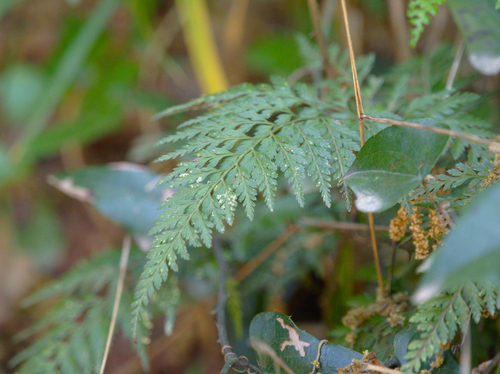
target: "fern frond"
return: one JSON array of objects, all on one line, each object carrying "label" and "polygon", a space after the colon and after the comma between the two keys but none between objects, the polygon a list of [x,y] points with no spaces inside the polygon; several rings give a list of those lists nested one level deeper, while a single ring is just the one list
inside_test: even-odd
[{"label": "fern frond", "polygon": [[158,160],[164,160],[193,153],[196,158],[192,161],[180,163],[173,172],[160,182],[167,188],[174,188],[179,191],[160,206],[164,209],[150,233],[156,235],[144,270],[137,286],[133,306],[133,324],[135,329],[149,299],[167,278],[169,268],[177,270],[177,256],[186,259],[190,258],[186,247],[211,246],[213,229],[223,233],[226,223],[232,225],[234,217],[234,210],[239,203],[243,204],[247,217],[252,219],[258,193],[262,193],[269,209],[273,210],[278,174],[280,170],[290,185],[300,206],[305,205],[303,187],[305,177],[310,177],[318,186],[326,206],[331,204],[330,190],[332,181],[341,178],[354,159],[353,151],[358,149],[359,135],[332,118],[333,114],[331,107],[318,99],[315,90],[303,84],[291,86],[285,81],[275,79],[273,87],[262,85],[246,91],[245,95],[214,108],[209,115],[190,120],[188,125],[180,128],[179,133],[167,138],[166,141],[187,140],[182,151],[170,153]]},{"label": "fern frond", "polygon": [[[21,374],[26,373],[89,373],[98,372],[103,354],[111,317],[111,311],[118,275],[119,251],[109,250],[91,259],[84,261],[47,287],[30,296],[24,303],[30,305],[44,300],[62,297],[60,301],[41,319],[17,335],[15,340],[25,340],[37,336],[34,342],[11,359],[9,364],[13,366],[20,365],[16,372]],[[132,300],[132,291],[124,291],[118,315],[118,326],[123,333],[130,336],[130,304]],[[141,339],[140,344],[134,345],[146,369],[149,365],[144,347],[144,343]],[[132,254],[130,264],[139,264],[140,254]],[[141,325],[140,336],[146,334]]]},{"label": "fern frond", "polygon": [[[454,169],[450,169],[444,174],[436,175],[435,178],[426,182],[427,191],[436,193],[439,191],[445,191],[457,188],[467,183],[468,193],[476,193],[480,187],[480,183],[490,174],[490,169],[493,169],[493,162],[486,160],[479,163],[474,163],[470,165],[462,163],[457,164]],[[456,202],[463,199],[469,199],[469,197],[462,194],[457,195],[455,194],[451,196],[443,196],[443,198],[451,202]],[[424,195],[426,192],[425,188],[420,187],[412,193],[412,198]]]},{"label": "fern frond", "polygon": [[[442,349],[442,347],[453,339],[459,329],[464,333],[468,331],[470,317],[477,323],[483,310],[491,310],[495,311],[498,306],[495,300],[499,290],[491,284],[475,284],[468,281],[453,292],[446,293],[418,306],[417,311],[410,319],[410,323],[414,324],[419,332],[418,336],[408,346],[408,352],[405,358],[408,362],[402,366],[402,371],[409,374],[419,372],[423,364],[429,360]],[[483,297],[488,294],[488,298]]]},{"label": "fern frond", "polygon": [[446,0],[411,0],[408,5],[407,16],[410,23],[413,27],[410,32],[410,46],[415,47],[419,39],[425,28],[429,23],[432,16],[436,16],[438,11],[438,6],[442,5]]},{"label": "fern frond", "polygon": [[[460,132],[468,133],[482,137],[490,138],[496,136],[491,130],[491,124],[475,117],[467,113],[466,110],[473,108],[479,103],[479,95],[468,92],[456,92],[452,94],[444,91],[426,95],[413,99],[407,108],[403,108],[403,118],[432,118],[442,123],[447,125],[453,130]],[[469,162],[476,162],[483,158],[491,159],[491,154],[488,154],[488,150],[486,146],[461,139],[454,138],[451,149],[455,160],[459,159],[467,149]]]}]

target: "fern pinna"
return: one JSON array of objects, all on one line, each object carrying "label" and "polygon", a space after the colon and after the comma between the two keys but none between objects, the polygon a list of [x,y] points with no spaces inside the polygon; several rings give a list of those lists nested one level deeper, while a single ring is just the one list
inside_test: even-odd
[{"label": "fern pinna", "polygon": [[432,299],[419,305],[415,314],[409,320],[417,328],[417,335],[408,346],[408,351],[405,357],[407,361],[401,368],[404,373],[418,373],[424,365],[453,340],[459,329],[465,335],[468,331],[471,318],[476,324],[484,314],[494,315],[498,309],[498,288],[490,283],[478,284],[468,281],[457,288]]},{"label": "fern pinna", "polygon": [[[197,155],[192,161],[180,163],[174,171],[160,182],[166,187],[177,189],[177,193],[160,205],[164,211],[157,220],[151,233],[156,235],[143,272],[136,289],[133,306],[133,323],[136,328],[148,300],[166,279],[169,269],[177,270],[177,257],[189,259],[187,247],[211,246],[213,229],[224,232],[225,223],[232,225],[236,206],[241,202],[249,219],[253,219],[255,202],[258,194],[262,193],[269,209],[273,209],[279,171],[283,173],[291,187],[299,204],[304,205],[304,181],[307,176],[316,184],[326,205],[331,206],[331,185],[343,175],[354,159],[354,151],[359,149],[359,135],[334,118],[334,112],[318,98],[314,90],[303,84],[292,86],[281,80],[273,85],[241,86],[225,93],[211,96],[182,106],[182,110],[204,106],[212,108],[209,113],[185,122],[176,134],[166,138],[163,142],[187,141],[181,149],[163,156],[158,160],[166,160],[190,154]],[[347,205],[351,204],[346,185],[340,185]],[[179,109],[174,108],[162,114],[171,114]]]}]

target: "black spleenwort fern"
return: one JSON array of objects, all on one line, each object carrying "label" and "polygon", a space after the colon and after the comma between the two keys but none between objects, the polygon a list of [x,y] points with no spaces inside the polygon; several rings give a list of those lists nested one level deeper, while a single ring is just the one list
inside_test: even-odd
[{"label": "black spleenwort fern", "polygon": [[447,344],[451,342],[458,332],[467,333],[471,319],[477,323],[485,311],[493,315],[498,311],[498,288],[491,284],[478,285],[471,282],[466,282],[455,290],[444,294],[429,301],[421,304],[417,308],[417,312],[410,318],[410,322],[416,326],[419,336],[409,344],[406,359],[407,363],[403,365],[402,371],[409,374],[419,372],[423,364],[429,360]]},{"label": "black spleenwort fern", "polygon": [[[273,210],[278,174],[282,172],[292,189],[299,204],[304,205],[304,181],[307,175],[316,184],[326,205],[331,206],[331,185],[343,175],[354,159],[354,151],[358,150],[359,135],[334,117],[329,106],[320,100],[314,90],[302,84],[291,87],[284,81],[278,81],[273,86],[263,85],[242,93],[241,89],[234,90],[235,94],[209,98],[206,102],[214,106],[210,113],[184,123],[176,134],[166,138],[163,142],[188,141],[182,148],[160,158],[166,160],[189,154],[196,154],[195,160],[180,163],[175,170],[161,182],[165,187],[178,189],[177,193],[161,205],[164,210],[151,232],[156,236],[149,254],[145,269],[137,286],[133,306],[133,324],[137,325],[144,307],[148,304],[148,299],[167,277],[168,269],[177,270],[177,256],[188,260],[187,246],[211,246],[213,229],[224,232],[225,223],[232,225],[236,206],[241,202],[249,219],[253,219],[255,203],[258,193],[262,193],[269,209]],[[346,186],[341,184],[341,190],[348,206],[350,199]],[[195,101],[192,105],[199,106],[201,102]]]}]

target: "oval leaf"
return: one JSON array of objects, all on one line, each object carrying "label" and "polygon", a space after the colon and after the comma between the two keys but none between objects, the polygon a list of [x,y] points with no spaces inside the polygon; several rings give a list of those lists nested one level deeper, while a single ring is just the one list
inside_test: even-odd
[{"label": "oval leaf", "polygon": [[61,191],[79,200],[90,204],[116,223],[122,226],[134,235],[139,236],[147,235],[159,213],[157,209],[164,197],[163,193],[171,191],[155,187],[161,176],[151,172],[142,166],[130,163],[114,163],[104,166],[93,166],[56,176],[49,176],[48,181]]},{"label": "oval leaf", "polygon": [[394,339],[394,352],[401,365],[403,365],[407,362],[405,358],[407,351],[408,345],[411,339],[416,332],[416,328],[413,327],[400,331],[397,333]]},{"label": "oval leaf", "polygon": [[[275,312],[265,312],[257,315],[252,321],[250,328],[250,337],[252,345],[258,354],[260,368],[266,373],[275,373],[273,358],[264,352],[261,345],[265,345],[274,351],[277,356],[295,373],[307,373],[311,372],[313,368],[312,361],[316,360],[318,353],[318,348],[320,340],[298,328],[289,317],[281,313]],[[337,372],[337,368],[343,367],[349,365],[353,359],[362,359],[363,355],[357,352],[333,343],[327,343],[321,347],[320,355],[319,359],[320,367],[318,371],[324,374],[332,374]]]},{"label": "oval leaf", "polygon": [[[357,196],[356,205],[359,210],[365,212],[381,212],[391,207],[416,188],[430,171],[446,147],[449,137],[428,131],[396,126],[391,126],[371,137],[360,150],[354,162],[343,178]],[[433,119],[416,119],[409,121],[432,127],[445,127]]]},{"label": "oval leaf", "polygon": [[427,269],[414,296],[415,302],[422,302],[436,295],[448,285],[462,283],[466,280],[479,281],[489,281],[500,285],[500,184],[496,184],[485,191],[473,201],[466,212],[457,223],[453,230],[449,233],[439,250],[423,264]]},{"label": "oval leaf", "polygon": [[465,40],[471,65],[485,75],[497,75],[500,71],[500,12],[495,11],[495,7],[494,0],[449,0],[449,7],[458,26]]}]

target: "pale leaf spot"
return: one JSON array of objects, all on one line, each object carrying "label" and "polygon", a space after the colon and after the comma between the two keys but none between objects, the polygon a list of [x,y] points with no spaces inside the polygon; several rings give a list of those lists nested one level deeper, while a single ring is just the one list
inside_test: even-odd
[{"label": "pale leaf spot", "polygon": [[286,331],[287,329],[290,340],[286,340],[281,344],[280,349],[282,351],[288,346],[292,346],[298,351],[300,356],[303,357],[305,356],[305,352],[304,347],[310,346],[310,343],[300,340],[300,337],[297,331],[294,327],[285,324],[282,318],[278,317],[277,320]]}]

